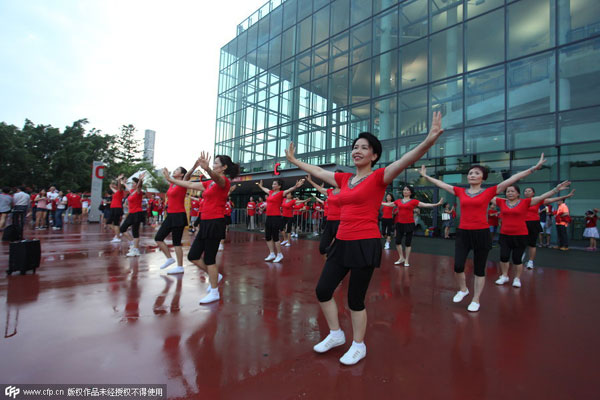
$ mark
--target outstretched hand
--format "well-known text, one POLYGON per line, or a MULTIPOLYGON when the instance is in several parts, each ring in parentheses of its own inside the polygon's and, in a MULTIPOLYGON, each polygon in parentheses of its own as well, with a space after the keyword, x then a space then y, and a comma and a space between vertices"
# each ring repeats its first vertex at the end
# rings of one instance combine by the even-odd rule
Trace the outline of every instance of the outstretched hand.
POLYGON ((419 171, 419 174, 423 177, 427 176, 427 169, 425 165, 422 165, 419 171))
POLYGON ((432 140, 435 142, 444 131, 442 127, 442 113, 439 111, 433 113, 433 115, 430 130, 427 137, 427 140, 432 140))
POLYGON ((304 184, 305 180, 306 179, 301 178, 303 179, 299 179, 296 183, 295 187, 298 188, 302 186, 304 184))
POLYGON ((534 167, 535 170, 539 170, 546 161, 547 161, 544 157, 544 153, 541 153, 540 159, 534 167))
POLYGON ((204 170, 206 171, 206 170, 210 169, 210 157, 208 153, 203 151, 197 161, 198 165, 204 170))
POLYGON ((165 177, 165 179, 169 180, 170 176, 170 174, 167 168, 165 168, 167 167, 163 168, 162 172, 164 177, 165 177))
POLYGON ((556 188, 559 191, 563 190, 568 189, 571 183, 570 181, 566 180, 557 185, 556 188))
POLYGON ((293 142, 290 142, 289 146, 288 147, 285 151, 285 153, 287 160, 293 163, 296 160, 295 155, 295 146, 293 142))

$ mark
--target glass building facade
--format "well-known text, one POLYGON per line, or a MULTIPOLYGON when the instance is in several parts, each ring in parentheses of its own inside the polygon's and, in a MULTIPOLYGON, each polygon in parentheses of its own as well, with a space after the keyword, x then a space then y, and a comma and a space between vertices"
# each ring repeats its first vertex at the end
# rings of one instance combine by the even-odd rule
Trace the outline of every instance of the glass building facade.
POLYGON ((444 135, 420 162, 400 175, 392 187, 396 195, 405 181, 436 198, 440 194, 420 178, 416 168, 425 163, 430 174, 452 184, 466 184, 465 172, 470 164, 481 163, 491 168, 488 184, 498 182, 507 176, 535 164, 542 151, 548 160, 543 169, 523 181, 540 193, 569 178, 578 192, 568 201, 573 215, 582 215, 586 209, 599 207, 600 191, 600 0, 333 0, 271 0, 238 27, 238 35, 221 49, 215 148, 216 154, 226 154, 241 163, 246 173, 270 172, 278 161, 283 171, 287 166, 284 150, 291 140, 297 145, 297 157, 313 164, 351 165, 349 146, 358 133, 369 130, 381 139, 384 150, 378 166, 385 166, 422 141, 428 131, 432 113, 439 110, 443 115, 444 135))

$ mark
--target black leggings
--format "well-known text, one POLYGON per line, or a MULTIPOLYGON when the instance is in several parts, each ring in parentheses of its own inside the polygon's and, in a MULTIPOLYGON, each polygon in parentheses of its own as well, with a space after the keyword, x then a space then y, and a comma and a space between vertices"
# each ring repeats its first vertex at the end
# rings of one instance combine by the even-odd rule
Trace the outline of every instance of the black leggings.
POLYGON ((393 218, 383 218, 381 221, 382 228, 382 232, 381 230, 383 236, 392 236, 393 232, 394 223, 393 222, 393 218))
POLYGON ((325 225, 323 233, 320 240, 319 249, 320 254, 326 254, 337 233, 340 222, 339 220, 328 220, 325 225))
POLYGON ((414 229, 415 229, 415 223, 396 223, 396 237, 395 241, 396 245, 401 245, 404 235, 406 235, 405 242, 405 247, 411 247, 414 229))
POLYGON ((278 216, 267 216, 265 224, 265 238, 267 242, 272 240, 276 242, 279 241, 279 232, 281 228, 282 217, 278 216))
POLYGON ((174 246, 181 246, 181 241, 185 226, 175 227, 168 227, 163 223, 160 227, 155 236, 154 240, 158 242, 159 241, 163 241, 171 232, 172 236, 172 241, 174 246))
POLYGON ((348 302, 349 308, 353 311, 361 311, 365 309, 364 301, 374 268, 357 268, 349 269, 338 264, 331 259, 327 259, 316 288, 316 294, 319 302, 325 302, 331 300, 334 292, 349 271, 350 271, 350 278, 348 290, 348 302))
POLYGON ((474 268, 474 274, 480 277, 484 277, 488 254, 491 248, 491 237, 489 229, 469 230, 457 229, 455 244, 455 260, 454 271, 457 273, 464 273, 466 259, 470 251, 473 250, 474 268))
POLYGON ((131 225, 132 231, 132 236, 135 238, 139 238, 139 228, 144 218, 144 211, 140 212, 134 213, 129 213, 127 217, 120 227, 120 233, 125 233, 131 225))
POLYGON ((220 243, 220 239, 201 239, 199 233, 195 239, 188 253, 188 260, 191 261, 199 260, 202 256, 204 254, 203 260, 206 265, 212 265, 216 264, 216 257, 218 249, 220 243))
POLYGON ((518 265, 522 264, 522 257, 524 253, 528 243, 528 235, 510 235, 500 234, 499 240, 500 250, 500 261, 505 263, 509 262, 512 251, 512 262, 514 265, 518 265))

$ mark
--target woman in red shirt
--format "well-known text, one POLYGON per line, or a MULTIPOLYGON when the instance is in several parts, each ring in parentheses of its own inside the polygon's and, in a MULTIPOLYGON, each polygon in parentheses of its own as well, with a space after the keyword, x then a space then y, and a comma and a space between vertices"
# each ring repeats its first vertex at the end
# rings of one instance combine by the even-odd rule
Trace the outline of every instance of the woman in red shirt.
POLYGON ((280 243, 282 246, 291 247, 291 235, 293 224, 294 219, 293 214, 294 206, 297 204, 303 204, 308 201, 308 199, 300 200, 296 198, 292 198, 292 193, 288 192, 285 199, 282 203, 281 207, 282 213, 282 227, 281 229, 283 241, 280 243))
POLYGON ((263 198, 259 196, 257 203, 256 212, 256 221, 258 229, 262 231, 264 230, 264 215, 266 208, 266 203, 263 199, 263 198))
POLYGON ((492 244, 487 217, 488 204, 498 194, 503 192, 509 186, 531 174, 542 166, 545 160, 542 152, 540 159, 536 165, 511 177, 497 185, 484 189, 480 186, 488 178, 488 171, 484 166, 474 165, 469 168, 467 175, 467 179, 469 183, 469 189, 451 185, 427 175, 425 165, 421 167, 420 173, 425 179, 459 198, 461 207, 461 213, 459 225, 456 233, 455 248, 455 261, 454 268, 456 280, 459 289, 453 298, 453 302, 457 303, 463 300, 469 293, 465 280, 464 267, 469 252, 473 250, 474 270, 475 278, 473 298, 467 309, 472 312, 480 310, 480 297, 485 284, 485 269, 488 255, 492 244))
POLYGON ((597 218, 598 209, 594 209, 586 211, 585 216, 585 221, 586 227, 584 231, 583 236, 589 238, 590 242, 589 243, 589 247, 585 250, 592 251, 596 251, 596 239, 600 238, 597 228, 597 222, 598 216, 597 218))
POLYGON ((248 230, 255 230, 255 224, 256 204, 252 196, 251 196, 248 203, 247 204, 247 214, 248 218, 247 225, 248 230))
POLYGON ((340 360, 342 364, 351 365, 356 363, 366 356, 366 347, 364 343, 367 317, 364 300, 374 269, 380 266, 382 249, 378 218, 379 209, 387 187, 403 170, 423 156, 442 133, 441 122, 441 113, 435 112, 430 131, 424 141, 396 161, 386 167, 372 170, 382 154, 382 145, 375 136, 367 132, 360 133, 352 144, 352 159, 356 168, 356 173, 335 173, 297 160, 294 155, 295 148, 292 142, 286 152, 288 161, 315 177, 329 184, 340 188, 339 199, 341 206, 340 224, 336 235, 336 239, 331 247, 316 289, 316 293, 330 330, 329 336, 312 348, 317 352, 322 353, 345 343, 345 337, 340 328, 336 303, 332 296, 335 290, 350 271, 348 298, 354 335, 353 344, 340 360))
POLYGON ((266 193, 266 212, 267 218, 265 222, 265 237, 270 254, 264 259, 267 261, 279 262, 283 259, 283 255, 281 251, 281 245, 279 241, 279 232, 282 226, 281 209, 284 197, 285 197, 294 190, 302 186, 305 179, 298 180, 295 185, 284 191, 281 191, 283 181, 277 179, 272 182, 272 190, 267 189, 262 185, 263 181, 257 183, 258 187, 266 193), (275 247, 277 251, 275 255, 275 247))
POLYGON ((168 177, 168 181, 174 184, 202 192, 202 196, 204 200, 202 207, 200 228, 188 254, 188 259, 209 275, 210 285, 207 289, 208 294, 200 300, 200 304, 205 304, 220 300, 220 296, 217 285, 223 277, 218 271, 218 266, 215 261, 221 239, 225 238, 225 206, 231 185, 230 180, 236 177, 239 173, 239 165, 232 162, 231 157, 224 155, 215 156, 212 168, 209 166, 210 160, 208 153, 202 152, 196 164, 204 170, 212 179, 199 182, 193 182, 178 180, 168 177))
POLYGON ((438 203, 424 203, 414 199, 415 194, 414 189, 410 186, 404 186, 402 192, 403 198, 399 199, 392 203, 382 203, 386 206, 393 205, 397 210, 395 222, 396 234, 396 248, 399 254, 399 259, 393 264, 398 265, 403 264, 407 267, 410 266, 409 262, 413 233, 415 229, 414 212, 414 208, 433 208, 442 205, 444 200, 442 197, 438 203), (402 242, 404 235, 406 235, 405 244, 405 253, 403 253, 402 242))
POLYGON ((142 193, 143 182, 145 174, 141 173, 138 178, 133 178, 131 190, 127 199, 129 206, 129 212, 125 220, 120 227, 120 233, 126 237, 130 244, 129 252, 125 256, 132 257, 136 257, 141 255, 139 248, 139 225, 143 222, 145 214, 142 209, 142 203, 143 191, 142 193), (131 227, 132 235, 128 233, 128 228, 131 227))
POLYGON ((112 192, 112 199, 110 205, 110 215, 106 222, 107 225, 112 225, 114 236, 111 242, 113 243, 117 243, 121 242, 119 228, 123 214, 123 203, 125 184, 125 178, 123 174, 120 174, 115 180, 111 182, 110 186, 109 186, 112 192))
MULTIPOLYGON (((316 190, 327 197, 327 218, 319 246, 319 250, 322 255, 326 255, 335 238, 340 224, 340 214, 341 210, 339 200, 340 189, 336 186, 328 189, 324 189, 323 185, 317 185, 312 179, 310 175, 307 175, 306 179, 316 190)), ((340 169, 335 172, 342 172, 340 169)))
POLYGON ((512 285, 514 287, 520 288, 521 284, 520 277, 523 270, 523 255, 528 244, 528 228, 526 222, 526 217, 529 210, 532 206, 536 207, 546 199, 564 189, 567 189, 570 183, 569 181, 564 181, 552 190, 545 193, 540 196, 532 197, 520 198, 520 189, 515 183, 506 188, 506 199, 500 198, 495 198, 491 201, 498 206, 502 216, 502 223, 499 240, 500 248, 500 264, 502 273, 495 283, 500 286, 509 281, 508 273, 510 256, 512 252, 512 262, 516 269, 516 273, 512 285))
MULTIPOLYGON (((540 223, 540 213, 544 209, 540 210, 540 204, 534 204, 528 208, 525 220, 526 222, 528 233, 528 261, 526 265, 527 269, 534 269, 534 262, 536 255, 536 246, 538 237, 542 231, 542 227, 540 223)), ((573 196, 575 191, 573 190, 568 195, 545 199, 541 204, 543 205, 547 205, 573 196)), ((533 198, 535 195, 535 190, 531 187, 527 187, 524 191, 525 198, 533 198)))
MULTIPOLYGON (((293 207, 293 227, 291 235, 291 237, 299 238, 298 233, 301 231, 302 227, 302 209, 305 207, 306 203, 296 203, 293 207)), ((305 200, 308 201, 308 199, 305 200)))
MULTIPOLYGON (((165 238, 170 234, 172 235, 172 241, 175 251, 177 261, 177 265, 168 270, 166 274, 181 274, 184 272, 183 263, 183 251, 181 241, 185 228, 188 224, 187 215, 185 208, 185 199, 188 188, 171 183, 166 195, 168 207, 168 213, 166 218, 161 225, 154 238, 159 248, 163 253, 167 259, 160 267, 161 270, 168 267, 176 261, 171 256, 169 248, 164 242, 165 238)), ((184 167, 176 168, 171 177, 175 180, 189 181, 195 169, 200 165, 197 160, 192 169, 188 172, 184 167)), ((165 179, 170 178, 168 169, 164 168, 162 172, 165 179)))
POLYGON ((385 195, 385 200, 382 204, 382 219, 381 223, 382 227, 382 234, 386 240, 384 249, 389 249, 394 226, 394 214, 395 210, 394 197, 390 192, 385 195))

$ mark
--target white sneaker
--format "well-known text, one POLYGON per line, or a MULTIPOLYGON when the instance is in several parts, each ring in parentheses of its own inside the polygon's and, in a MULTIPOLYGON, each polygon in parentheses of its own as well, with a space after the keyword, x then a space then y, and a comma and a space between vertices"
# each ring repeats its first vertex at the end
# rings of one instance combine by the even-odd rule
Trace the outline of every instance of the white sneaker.
POLYGON ((220 299, 220 295, 218 289, 213 289, 215 290, 210 290, 210 291, 205 297, 200 300, 199 304, 207 304, 212 302, 217 301, 220 299))
POLYGON ((172 264, 176 262, 175 259, 171 258, 168 258, 160 267, 161 270, 166 268, 172 264))
POLYGON ((529 260, 526 265, 526 268, 529 269, 533 269, 534 267, 534 262, 531 260, 529 260))
POLYGON ((502 275, 494 282, 498 285, 502 285, 509 281, 509 277, 507 276, 502 275))
POLYGON ((274 262, 279 262, 284 258, 282 253, 279 253, 273 261, 274 262))
POLYGON ((314 346, 313 349, 315 352, 322 353, 326 352, 335 347, 341 346, 341 345, 345 344, 345 336, 342 330, 341 335, 333 335, 331 332, 325 339, 314 346))
POLYGON ((405 267, 409 267, 411 265, 407 262, 405 262, 404 265, 405 267))
POLYGON ((114 237, 111 241, 111 243, 120 243, 121 241, 121 239, 117 237, 114 237))
POLYGON ((290 244, 289 242, 285 244, 285 247, 290 247, 291 246, 291 242, 290 244))
POLYGON ((353 344, 347 352, 340 358, 340 362, 345 365, 353 365, 357 363, 366 356, 366 346, 358 346, 353 344))
POLYGON ((459 290, 455 295, 453 298, 453 301, 454 303, 458 303, 462 301, 464 297, 468 295, 469 293, 469 292, 468 288, 466 292, 464 292, 459 290))
MULTIPOLYGON (((223 275, 219 273, 218 276, 218 283, 216 284, 219 284, 223 278, 223 275)), ((207 288, 206 292, 209 293, 211 289, 210 283, 209 286, 207 288)))
POLYGON ((400 259, 395 262, 393 263, 396 265, 400 265, 404 263, 405 261, 404 259, 400 260, 400 259))
POLYGON ((390 247, 389 242, 386 242, 384 248, 385 250, 390 249, 390 247))
POLYGON ((264 260, 266 261, 270 261, 276 258, 276 255, 274 253, 270 253, 264 260))
POLYGON ((223 244, 219 244, 218 252, 219 251, 223 251, 224 249, 224 248, 223 244))
POLYGON ((286 240, 283 241, 279 244, 284 245, 288 243, 288 241, 286 240))
POLYGON ((128 257, 136 257, 141 255, 141 254, 138 248, 132 247, 126 255, 128 257))
POLYGON ((512 285, 512 286, 516 288, 520 288, 521 286, 521 282, 519 278, 514 278, 512 285))
POLYGON ((467 308, 468 311, 471 312, 475 312, 479 311, 480 307, 480 304, 475 302, 471 302, 467 308))
POLYGON ((182 266, 177 266, 170 268, 167 272, 167 274, 183 274, 184 272, 184 267, 182 266))

